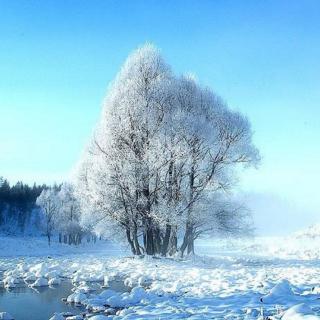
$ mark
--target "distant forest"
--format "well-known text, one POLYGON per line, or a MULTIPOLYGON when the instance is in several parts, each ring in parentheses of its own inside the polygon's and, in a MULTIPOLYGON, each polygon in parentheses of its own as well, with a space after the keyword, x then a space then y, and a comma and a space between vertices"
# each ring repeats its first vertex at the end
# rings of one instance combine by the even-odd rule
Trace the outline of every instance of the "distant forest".
POLYGON ((32 232, 37 229, 40 222, 39 210, 36 205, 36 200, 42 191, 44 189, 49 188, 45 185, 36 185, 30 186, 22 182, 18 182, 12 186, 4 177, 0 177, 0 231, 7 233, 19 233, 32 232))

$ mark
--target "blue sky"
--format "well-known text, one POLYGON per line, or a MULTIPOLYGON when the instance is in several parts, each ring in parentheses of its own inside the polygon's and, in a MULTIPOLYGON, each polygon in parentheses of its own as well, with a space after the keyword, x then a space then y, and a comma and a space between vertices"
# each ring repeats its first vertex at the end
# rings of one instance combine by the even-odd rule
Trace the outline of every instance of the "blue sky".
POLYGON ((11 181, 22 180, 28 182, 50 182, 64 180, 77 160, 99 116, 102 101, 108 84, 114 77, 127 55, 138 46, 148 41, 156 44, 176 72, 193 72, 202 83, 210 86, 226 100, 232 108, 242 111, 250 118, 255 134, 254 139, 262 154, 262 164, 258 170, 251 170, 242 174, 239 189, 249 194, 253 207, 264 215, 277 216, 287 210, 285 217, 293 217, 298 224, 316 221, 320 206, 318 182, 320 178, 320 75, 320 4, 319 0, 293 1, 147 1, 71 1, 65 0, 45 1, 1 0, 0 8, 0 173, 11 181), (271 200, 278 205, 269 210, 267 205, 271 200), (291 210, 292 205, 297 213, 291 210))

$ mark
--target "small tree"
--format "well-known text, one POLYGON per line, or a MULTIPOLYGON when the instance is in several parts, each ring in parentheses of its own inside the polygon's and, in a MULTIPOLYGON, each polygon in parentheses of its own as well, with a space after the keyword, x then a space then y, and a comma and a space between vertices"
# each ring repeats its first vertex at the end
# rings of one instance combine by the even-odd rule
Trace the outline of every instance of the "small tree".
POLYGON ((60 243, 62 240, 62 234, 64 237, 66 243, 66 241, 70 244, 77 244, 81 243, 82 231, 79 221, 80 221, 80 205, 78 200, 75 195, 74 190, 74 186, 70 183, 65 183, 61 185, 61 189, 58 194, 58 200, 60 200, 60 203, 56 221, 57 221, 57 229, 59 232, 59 237, 60 243))
POLYGON ((55 225, 57 217, 60 204, 59 198, 58 197, 56 188, 50 188, 42 191, 38 198, 37 197, 36 203, 41 209, 43 213, 44 217, 44 222, 45 228, 44 226, 45 235, 47 236, 49 247, 51 244, 51 239, 52 235, 55 225))

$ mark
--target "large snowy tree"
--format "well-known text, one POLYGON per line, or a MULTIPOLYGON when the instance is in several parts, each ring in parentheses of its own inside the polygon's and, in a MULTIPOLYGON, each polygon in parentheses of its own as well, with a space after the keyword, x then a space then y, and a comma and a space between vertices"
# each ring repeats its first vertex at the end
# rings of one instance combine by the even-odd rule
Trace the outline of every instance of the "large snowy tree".
POLYGON ((203 88, 189 77, 175 77, 157 49, 148 44, 137 50, 128 58, 108 92, 100 120, 91 143, 80 164, 77 185, 77 193, 81 202, 84 224, 99 231, 120 229, 126 237, 134 254, 174 254, 179 248, 182 254, 188 249, 189 254, 194 251, 194 240, 207 229, 213 230, 222 211, 215 209, 208 199, 213 199, 212 195, 231 188, 234 169, 238 164, 251 165, 257 163, 258 153, 251 140, 252 134, 248 120, 240 114, 232 111, 209 88, 203 88), (178 249, 178 238, 182 235, 182 244, 178 249), (200 230, 203 225, 206 229, 200 230))

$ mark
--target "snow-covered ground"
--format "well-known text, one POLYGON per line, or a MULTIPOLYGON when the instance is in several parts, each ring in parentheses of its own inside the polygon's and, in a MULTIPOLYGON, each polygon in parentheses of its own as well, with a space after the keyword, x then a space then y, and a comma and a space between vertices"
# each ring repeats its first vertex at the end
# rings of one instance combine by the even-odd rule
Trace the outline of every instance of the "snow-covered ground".
MULTIPOLYGON (((9 251, 11 258, 6 257, 0 258, 0 270, 4 271, 1 284, 9 288, 23 279, 28 280, 34 287, 47 285, 51 282, 59 283, 60 279, 70 278, 74 285, 74 289, 68 297, 68 302, 86 306, 91 320, 108 319, 279 319, 287 320, 306 319, 320 319, 320 240, 301 234, 285 238, 257 238, 253 240, 199 242, 197 249, 198 256, 186 260, 155 258, 132 258, 123 250, 110 245, 110 251, 100 243, 95 249, 84 246, 76 249, 61 248, 55 243, 50 250, 42 243, 27 244, 23 249, 17 249, 16 245, 6 238, 0 238, 0 256, 6 256, 9 251), (94 281, 103 281, 106 286, 115 280, 123 282, 128 288, 127 292, 119 292, 104 288, 99 293, 89 291, 94 281), (18 256, 25 250, 25 257, 13 257, 14 249, 8 248, 16 248, 18 256), (39 245, 41 249, 35 255, 34 248, 39 245), (89 253, 84 253, 87 247, 89 253)), ((58 314, 53 319, 65 319, 58 314)), ((73 317, 69 319, 82 319, 73 317)))
POLYGON ((84 253, 89 254, 89 253, 93 254, 116 255, 121 251, 126 252, 125 247, 119 251, 119 246, 117 246, 111 242, 101 240, 97 240, 96 243, 83 241, 83 243, 77 246, 72 246, 65 244, 61 244, 54 240, 49 247, 45 237, 25 237, 3 236, 0 235, 0 259, 4 257, 46 256, 51 255, 83 254, 84 253))

